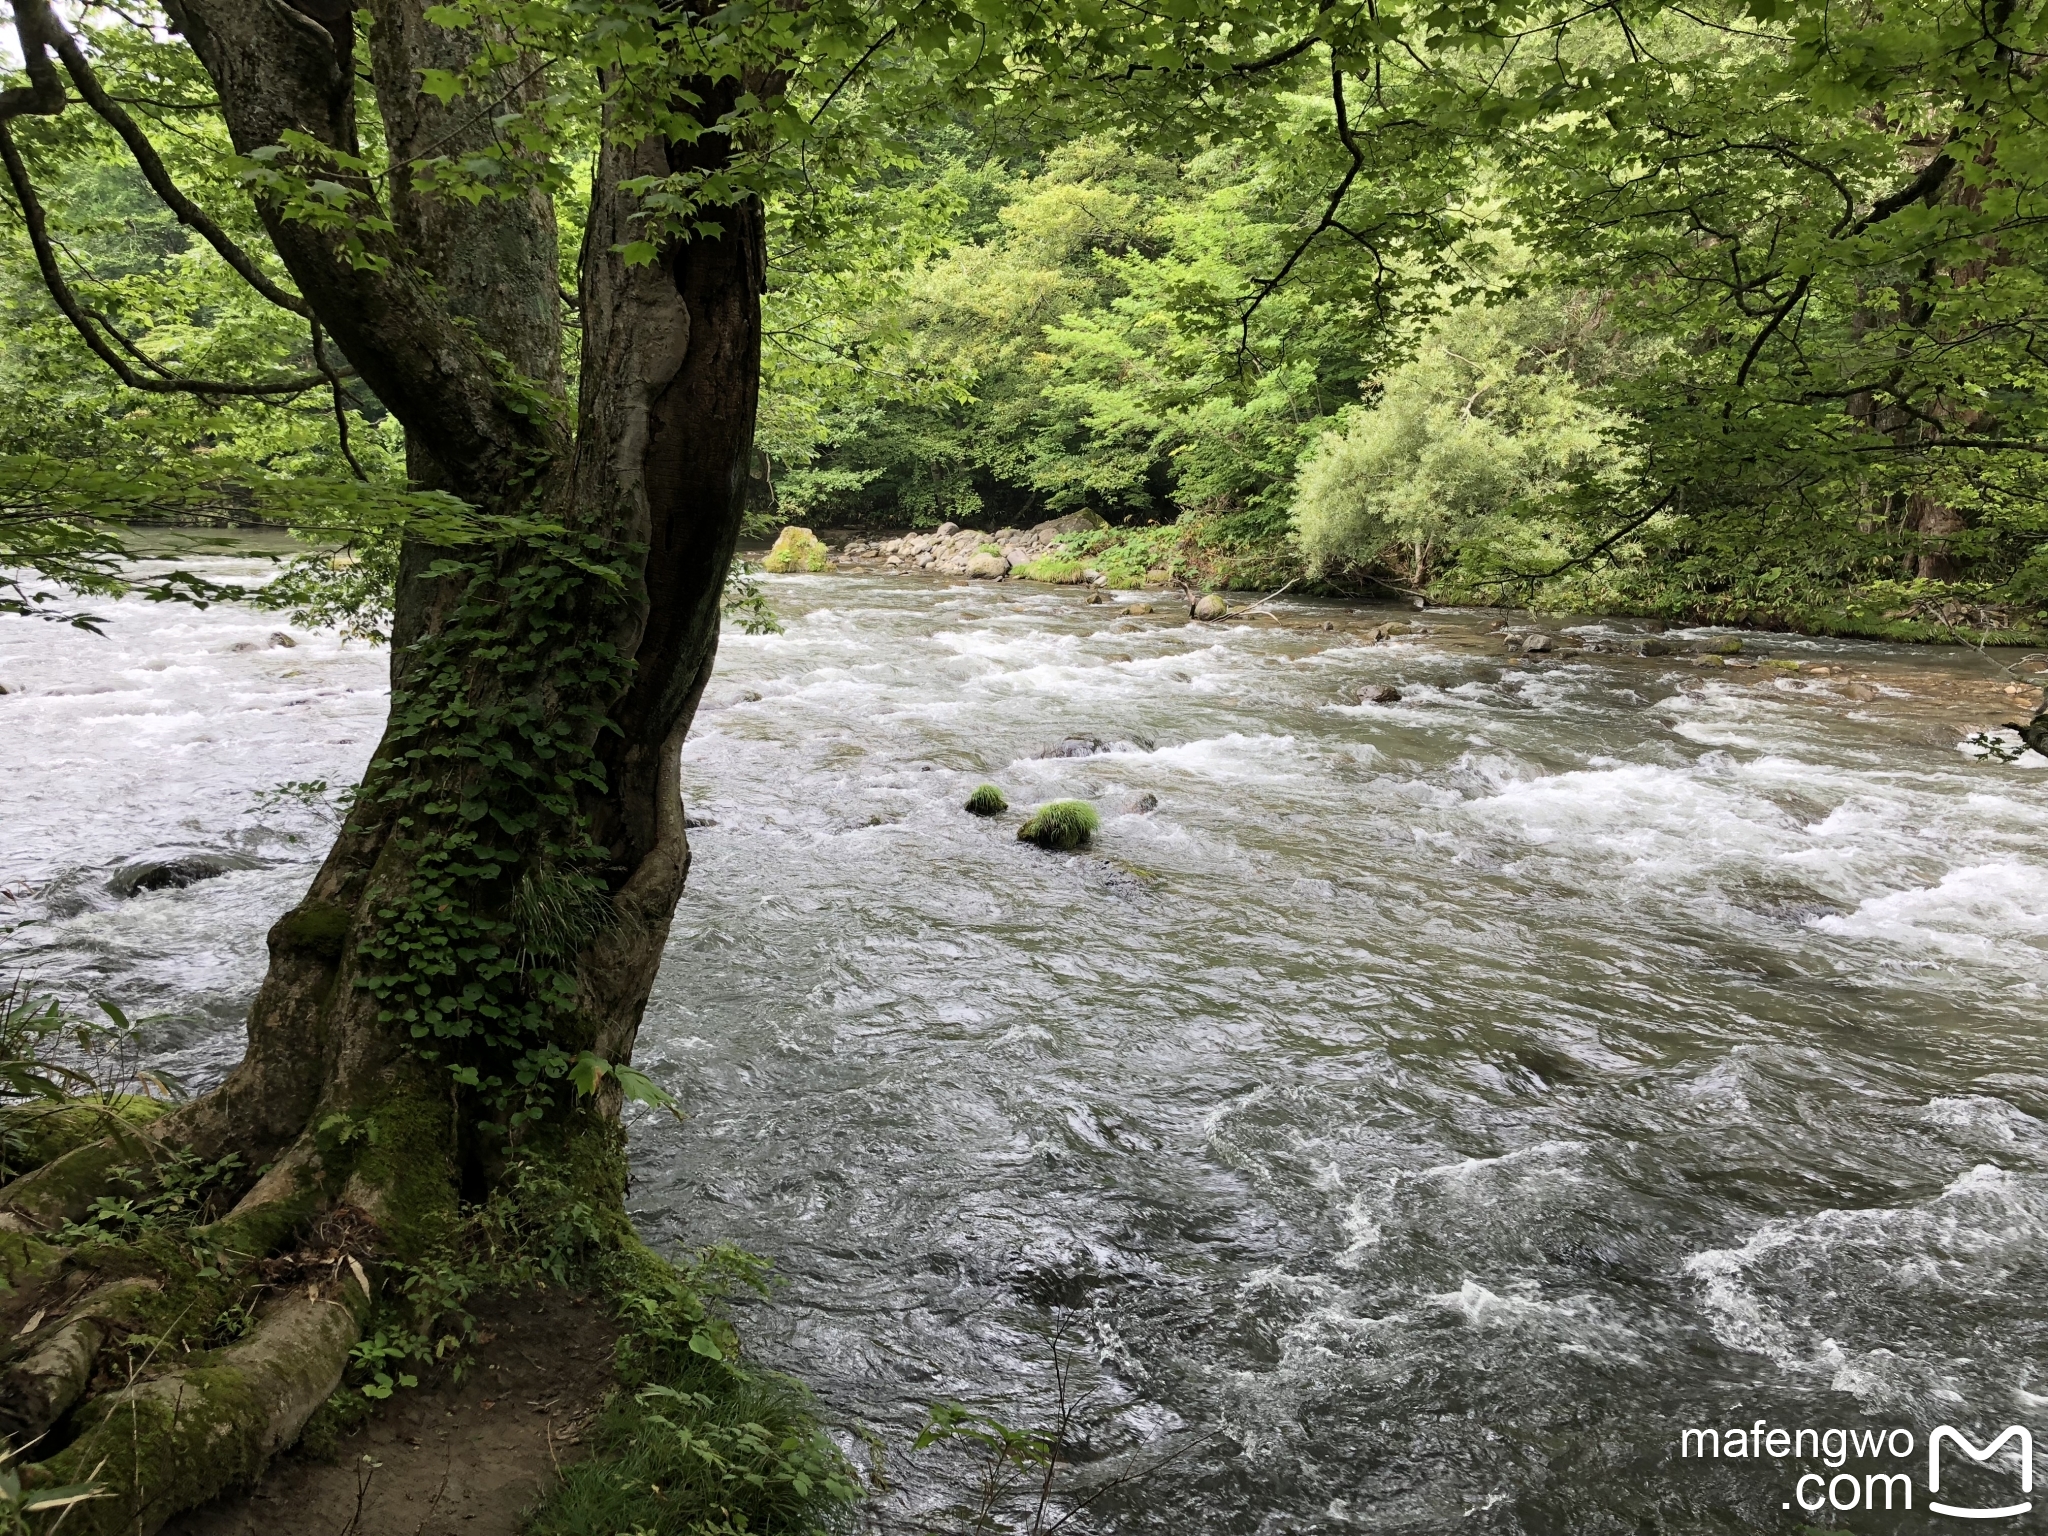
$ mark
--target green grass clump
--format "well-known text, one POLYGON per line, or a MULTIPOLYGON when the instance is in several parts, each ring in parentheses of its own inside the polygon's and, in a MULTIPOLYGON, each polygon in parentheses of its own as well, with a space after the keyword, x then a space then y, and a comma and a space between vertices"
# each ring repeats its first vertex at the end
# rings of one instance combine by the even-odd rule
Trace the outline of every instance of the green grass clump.
POLYGON ((984 783, 974 790, 965 803, 964 809, 971 814, 985 817, 999 815, 1008 809, 1008 802, 1002 790, 994 784, 984 783))
POLYGON ((1067 558, 1057 555, 1048 555, 1013 568, 1012 575, 1020 578, 1054 584, 1079 584, 1082 580, 1086 562, 1077 558, 1067 558))
POLYGON ((587 1180, 536 1173, 496 1215, 491 1230, 505 1274, 576 1280, 608 1293, 616 1303, 621 1331, 613 1363, 619 1384, 596 1425, 594 1455, 567 1468, 528 1520, 528 1536, 854 1536, 863 1494, 858 1476, 826 1432, 806 1389, 791 1378, 742 1364, 739 1338, 726 1313, 725 1299, 738 1292, 767 1293, 765 1262, 727 1245, 710 1248, 679 1268, 644 1247, 607 1198, 594 1199, 578 1187, 587 1180))
POLYGON ((772 1374, 719 1368, 710 1361, 681 1359, 658 1380, 613 1397, 597 1427, 598 1456, 568 1467, 529 1528, 530 1536, 738 1536, 808 1536, 855 1529, 861 1492, 856 1475, 816 1423, 809 1397, 797 1383, 772 1374))
POLYGON ((1068 851, 1086 844, 1099 828, 1099 815, 1087 802, 1069 800, 1050 803, 1040 808, 1019 828, 1018 837, 1046 849, 1068 851))

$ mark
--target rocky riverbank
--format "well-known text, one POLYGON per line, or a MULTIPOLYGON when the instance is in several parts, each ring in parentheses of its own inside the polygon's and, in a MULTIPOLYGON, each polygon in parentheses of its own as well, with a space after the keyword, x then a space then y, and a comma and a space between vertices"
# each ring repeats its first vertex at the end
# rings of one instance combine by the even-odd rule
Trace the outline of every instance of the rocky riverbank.
MULTIPOLYGON (((918 571, 995 581, 1013 575, 1063 584, 1101 584, 1107 579, 1080 559, 1059 559, 1061 539, 1103 527, 1102 519, 1088 513, 1076 513, 1039 523, 1027 529, 1005 528, 990 532, 963 529, 949 522, 928 533, 913 533, 884 540, 855 540, 840 546, 832 563, 843 568, 918 571)), ((1167 584, 1162 570, 1155 585, 1167 584)))

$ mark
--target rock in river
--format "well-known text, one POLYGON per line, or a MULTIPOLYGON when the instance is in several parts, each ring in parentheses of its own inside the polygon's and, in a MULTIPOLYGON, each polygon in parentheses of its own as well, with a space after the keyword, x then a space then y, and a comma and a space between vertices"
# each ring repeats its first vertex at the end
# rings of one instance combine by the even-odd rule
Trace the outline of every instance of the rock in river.
POLYGON ((132 860, 117 869, 107 882, 107 889, 114 895, 125 898, 147 891, 181 888, 234 871, 260 867, 259 861, 245 855, 194 850, 168 852, 132 860))
POLYGON ((784 527, 762 562, 763 568, 771 573, 822 572, 829 568, 829 554, 827 548, 811 529, 791 525, 784 527))
POLYGON ((1358 700, 1359 704, 1390 704, 1399 702, 1403 696, 1400 690, 1390 684, 1366 685, 1359 691, 1358 700))
POLYGON ((1192 618, 1203 621, 1219 620, 1226 616, 1228 609, 1227 603, 1220 595, 1212 593, 1203 596, 1195 602, 1190 611, 1192 618))
POLYGON ((1011 568, 1009 559, 999 552, 978 550, 966 561, 965 574, 971 579, 1000 580, 1008 574, 1011 568))

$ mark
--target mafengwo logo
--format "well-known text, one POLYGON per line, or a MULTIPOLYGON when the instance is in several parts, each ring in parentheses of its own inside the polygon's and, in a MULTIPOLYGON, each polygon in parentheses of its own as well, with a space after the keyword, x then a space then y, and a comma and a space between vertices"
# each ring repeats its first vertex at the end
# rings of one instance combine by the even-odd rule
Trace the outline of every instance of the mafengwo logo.
MULTIPOLYGON (((2033 1452, 2031 1434, 2024 1426, 2010 1426, 1982 1449, 1953 1427, 1942 1425, 1931 1433, 1928 1444, 1928 1482, 1930 1495, 1940 1492, 1943 1448, 1945 1443, 1953 1445, 1976 1462, 1986 1463, 2009 1441, 2017 1441, 2018 1483, 2020 1492, 2032 1494, 2033 1452)), ((1993 1508, 1959 1507, 1930 1499, 1929 1510, 1939 1514, 1970 1519, 1993 1519, 2014 1518, 2029 1513, 2032 1507, 2031 1499, 1993 1508)))
POLYGON ((1907 1468, 1917 1469, 1918 1439, 1911 1428, 1788 1429, 1759 1420, 1747 1428, 1687 1429, 1680 1434, 1679 1455, 1686 1460, 1820 1462, 1824 1470, 1800 1470, 1781 1508, 1809 1514, 1915 1510, 1916 1504, 1930 1514, 1971 1521, 2012 1520, 2033 1510, 2033 1439, 2027 1426, 2010 1425, 1982 1444, 1950 1425, 1935 1426, 1926 1440, 1924 1500, 1907 1468), (1954 1502, 1955 1470, 1973 1465, 1991 1470, 2021 1497, 1976 1497, 1969 1504, 1954 1502), (1945 1473, 1952 1491, 1943 1499, 1945 1473))

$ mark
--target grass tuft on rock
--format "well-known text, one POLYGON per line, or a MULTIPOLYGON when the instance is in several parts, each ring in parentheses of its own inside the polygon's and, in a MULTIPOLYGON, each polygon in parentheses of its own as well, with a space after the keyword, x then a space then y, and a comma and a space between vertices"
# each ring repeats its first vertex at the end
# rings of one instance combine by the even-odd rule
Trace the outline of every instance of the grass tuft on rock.
POLYGON ((988 817, 1001 814, 1008 809, 1008 803, 1003 791, 993 783, 984 783, 975 789, 966 800, 964 808, 968 813, 978 816, 988 817))
POLYGON ((1087 844, 1100 826, 1098 814, 1092 806, 1082 801, 1068 800, 1050 803, 1040 808, 1018 829, 1018 838, 1050 850, 1068 851, 1087 844))

